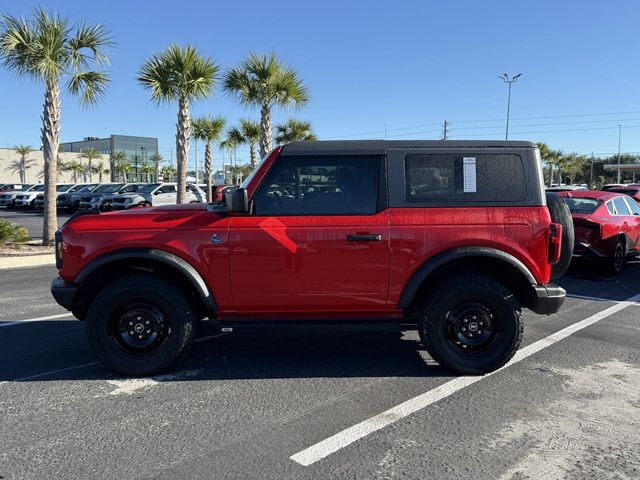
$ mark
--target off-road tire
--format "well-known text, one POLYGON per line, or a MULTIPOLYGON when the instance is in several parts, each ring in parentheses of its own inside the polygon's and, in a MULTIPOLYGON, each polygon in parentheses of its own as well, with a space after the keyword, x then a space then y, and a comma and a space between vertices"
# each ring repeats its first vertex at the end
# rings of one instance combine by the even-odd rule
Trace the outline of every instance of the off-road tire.
POLYGON ((556 193, 552 192, 546 192, 546 200, 548 209, 553 223, 559 223, 562 227, 562 236, 560 258, 557 264, 551 266, 551 280, 556 279, 564 275, 569 266, 572 259, 575 238, 573 221, 570 210, 562 197, 556 193))
POLYGON ((89 343, 93 351, 101 362, 109 368, 127 376, 146 376, 154 374, 167 368, 185 354, 195 335, 197 316, 194 308, 186 294, 176 287, 163 279, 149 274, 129 274, 114 281, 105 287, 95 298, 91 304, 86 316, 86 330, 89 343), (126 353, 119 344, 120 338, 114 328, 117 318, 138 304, 150 305, 159 311, 166 322, 164 340, 156 349, 146 356, 126 353))
POLYGON ((512 293, 502 284, 488 277, 474 274, 468 274, 454 277, 444 282, 430 292, 418 309, 417 321, 419 334, 423 344, 430 355, 442 366, 461 374, 484 374, 500 368, 512 358, 520 345, 523 333, 522 315, 519 303, 512 293), (463 309, 467 305, 483 305, 491 312, 496 336, 492 343, 488 344, 487 349, 474 352, 463 350, 462 345, 456 345, 451 338, 452 315, 459 309, 463 309))

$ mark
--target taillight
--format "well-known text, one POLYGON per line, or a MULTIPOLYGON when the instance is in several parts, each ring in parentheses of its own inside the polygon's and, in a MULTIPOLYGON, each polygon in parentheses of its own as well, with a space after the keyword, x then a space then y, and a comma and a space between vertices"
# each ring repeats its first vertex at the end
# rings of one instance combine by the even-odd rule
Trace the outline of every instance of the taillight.
POLYGON ((549 237, 548 260, 550 265, 554 265, 558 263, 560 259, 562 240, 562 225, 555 223, 551 223, 549 231, 549 237))
POLYGON ((55 232, 55 254, 56 268, 60 270, 63 266, 63 256, 62 258, 63 250, 63 241, 61 232, 59 230, 55 232))

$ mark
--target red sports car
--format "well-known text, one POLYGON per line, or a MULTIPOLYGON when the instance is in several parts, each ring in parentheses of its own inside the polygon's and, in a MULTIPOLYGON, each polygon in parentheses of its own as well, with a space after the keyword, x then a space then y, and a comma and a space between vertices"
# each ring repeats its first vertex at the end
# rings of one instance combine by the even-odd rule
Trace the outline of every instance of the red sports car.
POLYGON ((611 188, 607 191, 615 193, 622 193, 630 196, 634 198, 638 202, 640 202, 640 185, 626 185, 622 187, 615 187, 611 188))
POLYGON ((617 273, 621 271, 627 258, 640 254, 639 248, 640 238, 640 206, 629 195, 606 191, 575 191, 558 193, 564 198, 568 205, 573 217, 575 232, 574 257, 582 257, 603 262, 612 273, 617 273))

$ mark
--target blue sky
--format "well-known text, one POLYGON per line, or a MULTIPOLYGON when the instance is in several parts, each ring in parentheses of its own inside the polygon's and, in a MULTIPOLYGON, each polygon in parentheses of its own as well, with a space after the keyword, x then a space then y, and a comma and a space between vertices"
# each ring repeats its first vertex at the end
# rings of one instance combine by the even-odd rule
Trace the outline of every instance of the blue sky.
MULTIPOLYGON (((236 64, 250 51, 275 52, 298 71, 308 85, 312 99, 304 110, 273 111, 274 123, 293 117, 311 121, 319 138, 383 138, 398 139, 440 137, 443 119, 450 121, 450 139, 503 139, 507 89, 497 75, 523 73, 513 88, 511 138, 546 142, 555 148, 584 153, 612 153, 617 150, 618 124, 622 124, 622 151, 640 152, 640 63, 638 59, 640 2, 634 1, 454 1, 273 1, 134 1, 112 0, 105 2, 71 0, 55 1, 3 0, 0 12, 27 16, 37 4, 76 19, 107 24, 118 45, 111 50, 111 87, 99 106, 86 110, 65 94, 62 99, 62 141, 76 140, 86 136, 106 136, 113 133, 159 137, 161 153, 168 159, 174 144, 177 106, 152 104, 147 93, 135 82, 136 72, 146 57, 172 43, 192 44, 223 67, 236 64)), ((38 146, 43 87, 30 81, 18 80, 0 68, 0 147, 24 143, 38 146)), ((193 105, 192 114, 225 115, 232 125, 241 117, 257 117, 259 112, 240 106, 217 87, 213 97, 193 105)), ((237 152, 239 162, 248 159, 245 150, 237 152)))

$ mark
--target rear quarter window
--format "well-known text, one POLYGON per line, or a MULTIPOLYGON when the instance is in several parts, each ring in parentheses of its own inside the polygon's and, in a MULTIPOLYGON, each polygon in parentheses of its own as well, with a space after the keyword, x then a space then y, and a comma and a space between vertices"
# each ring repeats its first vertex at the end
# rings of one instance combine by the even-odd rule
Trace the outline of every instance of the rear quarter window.
POLYGON ((518 155, 512 154, 436 153, 432 154, 410 154, 405 156, 405 172, 406 200, 410 203, 449 203, 465 205, 486 204, 506 202, 524 202, 527 198, 527 185, 522 158, 518 155))

